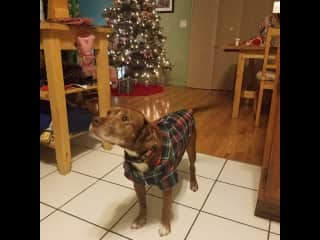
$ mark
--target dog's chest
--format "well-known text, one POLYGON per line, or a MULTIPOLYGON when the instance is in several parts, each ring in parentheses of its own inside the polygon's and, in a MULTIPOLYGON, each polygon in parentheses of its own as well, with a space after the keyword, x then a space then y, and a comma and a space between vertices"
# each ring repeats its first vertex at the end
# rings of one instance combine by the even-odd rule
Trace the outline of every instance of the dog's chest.
POLYGON ((144 163, 145 162, 139 163, 135 163, 133 162, 132 164, 134 168, 138 171, 142 173, 148 170, 149 168, 148 164, 144 163))
MULTIPOLYGON (((149 168, 148 164, 144 162, 131 162, 132 165, 137 171, 142 173, 148 170, 149 168)), ((125 147, 125 152, 127 157, 132 157, 134 158, 139 157, 139 154, 136 152, 129 149, 126 149, 125 147)))

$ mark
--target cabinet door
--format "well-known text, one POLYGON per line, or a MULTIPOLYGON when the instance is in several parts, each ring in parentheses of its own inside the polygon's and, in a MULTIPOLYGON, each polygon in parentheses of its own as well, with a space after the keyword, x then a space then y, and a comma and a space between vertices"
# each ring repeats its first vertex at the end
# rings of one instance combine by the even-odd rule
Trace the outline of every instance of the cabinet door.
POLYGON ((272 100, 269 119, 265 145, 263 158, 262 171, 259 189, 257 205, 256 204, 255 215, 257 216, 266 218, 278 221, 280 220, 280 50, 278 50, 277 55, 277 61, 278 59, 277 67, 275 88, 273 92, 272 100))
MULTIPOLYGON (((280 96, 274 96, 278 100, 272 102, 272 108, 270 113, 269 124, 264 152, 262 171, 259 190, 257 203, 255 211, 256 216, 262 217, 278 221, 280 220, 280 96)), ((273 94, 277 94, 276 92, 273 94)))
MULTIPOLYGON (((278 105, 278 109, 275 117, 275 121, 274 130, 271 149, 269 159, 265 189, 266 198, 270 199, 272 201, 279 202, 280 200, 280 108, 278 105)), ((278 103, 279 105, 280 103, 280 99, 278 103)))

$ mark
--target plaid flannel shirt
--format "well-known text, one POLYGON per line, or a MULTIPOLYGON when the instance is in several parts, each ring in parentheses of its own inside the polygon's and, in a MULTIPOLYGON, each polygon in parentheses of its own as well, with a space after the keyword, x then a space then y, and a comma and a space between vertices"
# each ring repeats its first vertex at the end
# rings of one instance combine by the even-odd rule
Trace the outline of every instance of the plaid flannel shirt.
POLYGON ((157 185, 161 190, 165 190, 174 186, 178 182, 178 178, 176 169, 186 149, 188 142, 188 140, 194 130, 195 124, 193 116, 185 109, 169 114, 157 120, 156 124, 160 130, 162 143, 162 151, 160 159, 158 159, 157 164, 154 168, 150 169, 143 173, 140 172, 134 168, 130 162, 126 161, 124 162, 125 176, 132 181, 143 184, 153 185, 157 185))

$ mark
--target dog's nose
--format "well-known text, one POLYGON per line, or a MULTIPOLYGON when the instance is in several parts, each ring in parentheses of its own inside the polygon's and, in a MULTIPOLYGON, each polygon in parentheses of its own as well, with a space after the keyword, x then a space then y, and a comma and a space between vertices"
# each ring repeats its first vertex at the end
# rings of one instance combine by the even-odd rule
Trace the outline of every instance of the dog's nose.
POLYGON ((93 126, 99 126, 101 124, 102 120, 103 119, 98 116, 94 116, 92 119, 92 122, 93 126))

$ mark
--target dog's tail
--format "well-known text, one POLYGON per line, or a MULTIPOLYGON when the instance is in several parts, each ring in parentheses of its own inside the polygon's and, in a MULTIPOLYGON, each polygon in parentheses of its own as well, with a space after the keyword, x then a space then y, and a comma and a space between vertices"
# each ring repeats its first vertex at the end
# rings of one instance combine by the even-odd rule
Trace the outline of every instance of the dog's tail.
POLYGON ((202 105, 204 106, 200 106, 189 108, 188 107, 188 112, 192 115, 202 112, 206 111, 213 108, 213 106, 209 105, 202 105))

